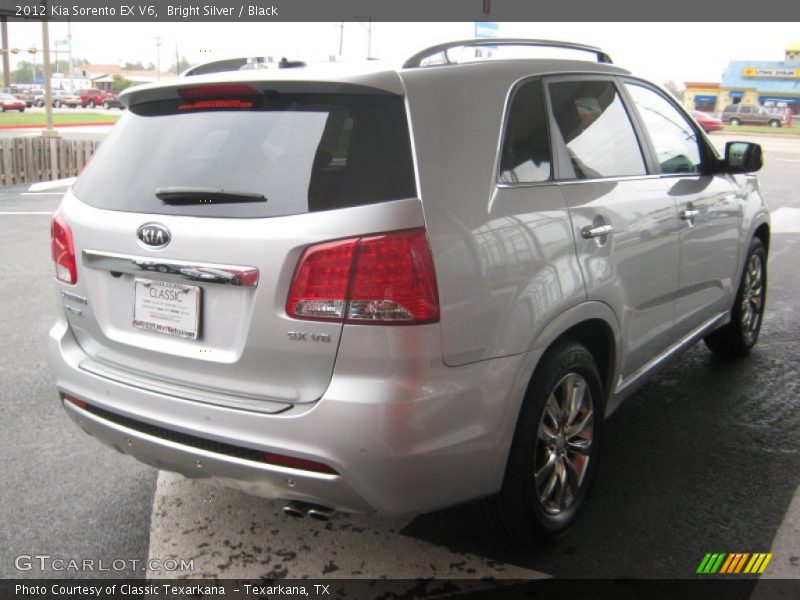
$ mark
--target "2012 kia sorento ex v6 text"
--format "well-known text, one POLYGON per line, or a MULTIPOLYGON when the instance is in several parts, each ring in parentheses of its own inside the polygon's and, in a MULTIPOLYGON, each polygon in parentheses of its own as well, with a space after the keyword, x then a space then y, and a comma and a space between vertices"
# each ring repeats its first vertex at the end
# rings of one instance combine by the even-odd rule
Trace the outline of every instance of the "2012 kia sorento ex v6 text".
POLYGON ((50 357, 65 410, 87 433, 143 462, 192 477, 212 478, 252 494, 287 499, 287 512, 326 518, 333 510, 410 514, 481 498, 492 524, 525 543, 560 535, 576 520, 595 472, 604 417, 672 356, 700 339, 719 354, 746 354, 757 339, 764 309, 770 221, 753 172, 761 167, 760 147, 732 141, 721 158, 692 119, 663 91, 617 67, 596 47, 529 40, 487 40, 440 45, 410 58, 402 68, 349 71, 342 67, 250 70, 187 76, 170 83, 132 88, 121 96, 129 110, 111 132, 52 218, 52 249, 63 309, 50 333, 50 357), (588 52, 598 60, 504 57, 504 53, 544 45, 588 52), (454 61, 458 49, 488 43, 496 48, 492 61, 454 61))

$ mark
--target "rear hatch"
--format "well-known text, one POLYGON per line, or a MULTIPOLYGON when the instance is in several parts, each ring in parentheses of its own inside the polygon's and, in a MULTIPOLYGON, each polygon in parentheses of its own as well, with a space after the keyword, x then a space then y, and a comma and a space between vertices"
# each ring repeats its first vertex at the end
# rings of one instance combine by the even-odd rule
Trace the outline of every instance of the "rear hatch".
POLYGON ((61 288, 88 303, 66 313, 75 337, 89 357, 81 367, 102 375, 187 398, 257 410, 280 411, 288 404, 313 402, 322 396, 332 376, 342 323, 293 319, 286 315, 287 295, 298 260, 308 246, 324 241, 423 226, 422 208, 417 196, 403 96, 364 85, 282 81, 239 84, 185 84, 132 95, 130 110, 116 125, 63 202, 60 215, 72 230, 78 267, 77 285, 61 288))

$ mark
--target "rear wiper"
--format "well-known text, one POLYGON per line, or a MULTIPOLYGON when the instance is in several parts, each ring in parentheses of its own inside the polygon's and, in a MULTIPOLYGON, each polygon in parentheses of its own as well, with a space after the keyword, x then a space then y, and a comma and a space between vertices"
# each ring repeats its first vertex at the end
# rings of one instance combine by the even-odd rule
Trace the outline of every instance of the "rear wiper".
POLYGON ((261 202, 266 202, 267 198, 263 194, 233 191, 229 191, 219 188, 164 187, 156 190, 155 195, 166 205, 217 204, 261 202))

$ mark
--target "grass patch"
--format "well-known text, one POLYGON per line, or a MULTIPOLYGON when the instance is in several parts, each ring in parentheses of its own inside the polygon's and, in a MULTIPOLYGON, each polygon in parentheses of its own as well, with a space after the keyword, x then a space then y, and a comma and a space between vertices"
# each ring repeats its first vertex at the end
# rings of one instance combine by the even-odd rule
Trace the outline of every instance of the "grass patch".
MULTIPOLYGON (((112 111, 94 112, 58 113, 53 114, 53 125, 66 124, 96 123, 99 122, 114 122, 120 117, 119 110, 112 111)), ((31 125, 39 125, 44 126, 46 123, 46 117, 45 113, 23 112, 25 113, 7 111, 0 113, 0 126, 31 125)))
POLYGON ((725 125, 723 131, 730 133, 745 133, 768 134, 792 134, 796 135, 800 134, 800 127, 796 126, 788 127, 773 127, 765 126, 743 125, 736 126, 734 125, 725 125))

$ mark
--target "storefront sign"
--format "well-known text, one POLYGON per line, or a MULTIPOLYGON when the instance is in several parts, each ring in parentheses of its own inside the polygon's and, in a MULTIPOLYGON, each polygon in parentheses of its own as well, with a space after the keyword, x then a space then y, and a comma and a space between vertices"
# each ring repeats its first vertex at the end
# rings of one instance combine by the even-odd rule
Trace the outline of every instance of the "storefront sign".
POLYGON ((800 69, 792 68, 764 67, 748 67, 743 69, 743 77, 780 78, 800 78, 800 69))

